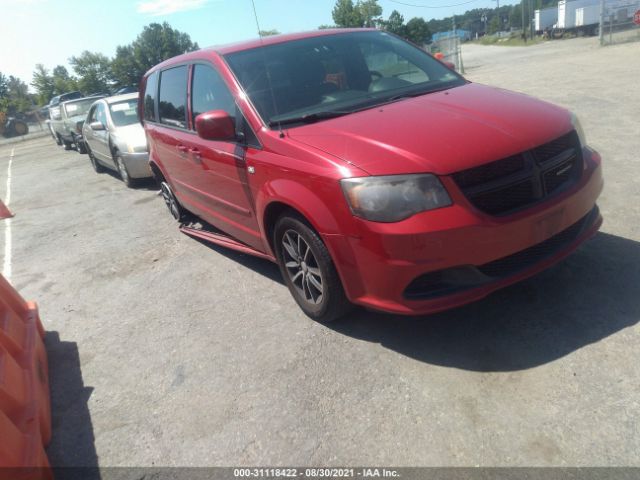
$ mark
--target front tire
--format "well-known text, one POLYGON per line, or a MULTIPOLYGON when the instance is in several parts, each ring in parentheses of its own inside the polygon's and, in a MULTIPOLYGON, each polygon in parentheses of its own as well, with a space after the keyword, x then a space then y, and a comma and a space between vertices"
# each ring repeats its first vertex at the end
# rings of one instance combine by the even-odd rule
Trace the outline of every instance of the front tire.
POLYGON ((318 234, 302 218, 295 215, 286 214, 278 219, 274 231, 274 251, 283 277, 292 295, 305 314, 314 320, 323 323, 335 321, 346 314, 353 307, 346 297, 342 284, 329 252, 318 234))
POLYGON ((131 178, 120 154, 117 154, 115 158, 116 165, 121 178, 125 185, 129 188, 133 188, 135 184, 135 180, 131 178))
POLYGON ((67 150, 71 150, 73 148, 72 144, 73 143, 65 140, 62 140, 62 141, 64 145, 64 149, 67 150))

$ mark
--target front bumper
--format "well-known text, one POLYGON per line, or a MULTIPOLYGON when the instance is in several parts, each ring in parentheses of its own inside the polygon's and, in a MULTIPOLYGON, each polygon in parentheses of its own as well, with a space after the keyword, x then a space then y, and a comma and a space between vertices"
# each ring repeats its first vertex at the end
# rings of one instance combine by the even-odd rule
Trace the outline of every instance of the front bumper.
POLYGON ((335 261, 348 297, 355 303, 372 309, 401 314, 426 314, 448 309, 477 300, 498 289, 533 275, 561 260, 598 231, 603 220, 594 204, 603 187, 600 155, 589 149, 584 149, 585 169, 579 182, 572 188, 542 204, 505 217, 487 215, 474 208, 447 178, 442 179, 454 200, 453 206, 416 215, 404 221, 391 224, 370 222, 356 218, 358 233, 352 236, 336 235, 322 235, 335 261))
POLYGON ((121 157, 127 169, 128 174, 132 178, 148 178, 153 176, 148 159, 148 152, 143 152, 141 153, 121 153, 121 157))

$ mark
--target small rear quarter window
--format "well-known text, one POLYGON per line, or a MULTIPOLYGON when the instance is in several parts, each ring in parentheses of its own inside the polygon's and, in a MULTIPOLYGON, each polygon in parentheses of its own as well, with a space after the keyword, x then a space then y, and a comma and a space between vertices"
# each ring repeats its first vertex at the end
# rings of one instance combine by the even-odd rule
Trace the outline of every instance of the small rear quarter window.
POLYGON ((158 74, 159 73, 155 72, 147 78, 144 97, 144 119, 148 121, 157 121, 157 114, 155 110, 158 82, 158 74))

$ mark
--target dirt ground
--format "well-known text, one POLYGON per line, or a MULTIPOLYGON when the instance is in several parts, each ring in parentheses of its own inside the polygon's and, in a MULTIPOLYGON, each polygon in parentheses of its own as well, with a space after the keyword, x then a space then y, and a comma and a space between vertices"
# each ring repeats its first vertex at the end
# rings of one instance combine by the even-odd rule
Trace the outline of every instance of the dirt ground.
POLYGON ((11 281, 26 298, 38 301, 48 335, 55 431, 49 452, 53 465, 115 466, 294 465, 493 466, 640 465, 640 326, 640 196, 639 179, 640 113, 638 43, 599 48, 595 39, 577 39, 521 48, 465 46, 463 53, 468 79, 534 95, 570 108, 580 116, 590 142, 604 157, 606 184, 600 203, 605 220, 602 232, 559 266, 468 306, 430 317, 405 318, 359 311, 331 328, 313 323, 300 312, 271 263, 203 244, 180 233, 151 184, 129 191, 114 175, 93 173, 86 155, 60 149, 47 137, 0 147, 0 192, 4 199, 11 160, 11 208, 17 216, 0 224, 4 268, 11 267, 11 281))

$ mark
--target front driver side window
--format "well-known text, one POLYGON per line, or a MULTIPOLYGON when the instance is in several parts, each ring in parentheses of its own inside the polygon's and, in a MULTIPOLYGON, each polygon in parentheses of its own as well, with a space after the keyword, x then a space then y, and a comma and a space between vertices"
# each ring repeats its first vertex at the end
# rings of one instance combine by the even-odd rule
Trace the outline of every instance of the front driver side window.
POLYGON ((107 126, 107 122, 105 110, 104 106, 101 102, 97 107, 96 112, 96 120, 106 127, 107 126))
POLYGON ((91 109, 88 115, 88 124, 90 124, 96 121, 96 114, 98 105, 94 105, 91 109))
POLYGON ((235 101, 223 80, 215 69, 207 65, 199 64, 194 65, 192 89, 192 106, 193 124, 195 129, 195 120, 196 116, 202 113, 213 110, 225 110, 230 116, 234 117, 236 113, 235 101))

